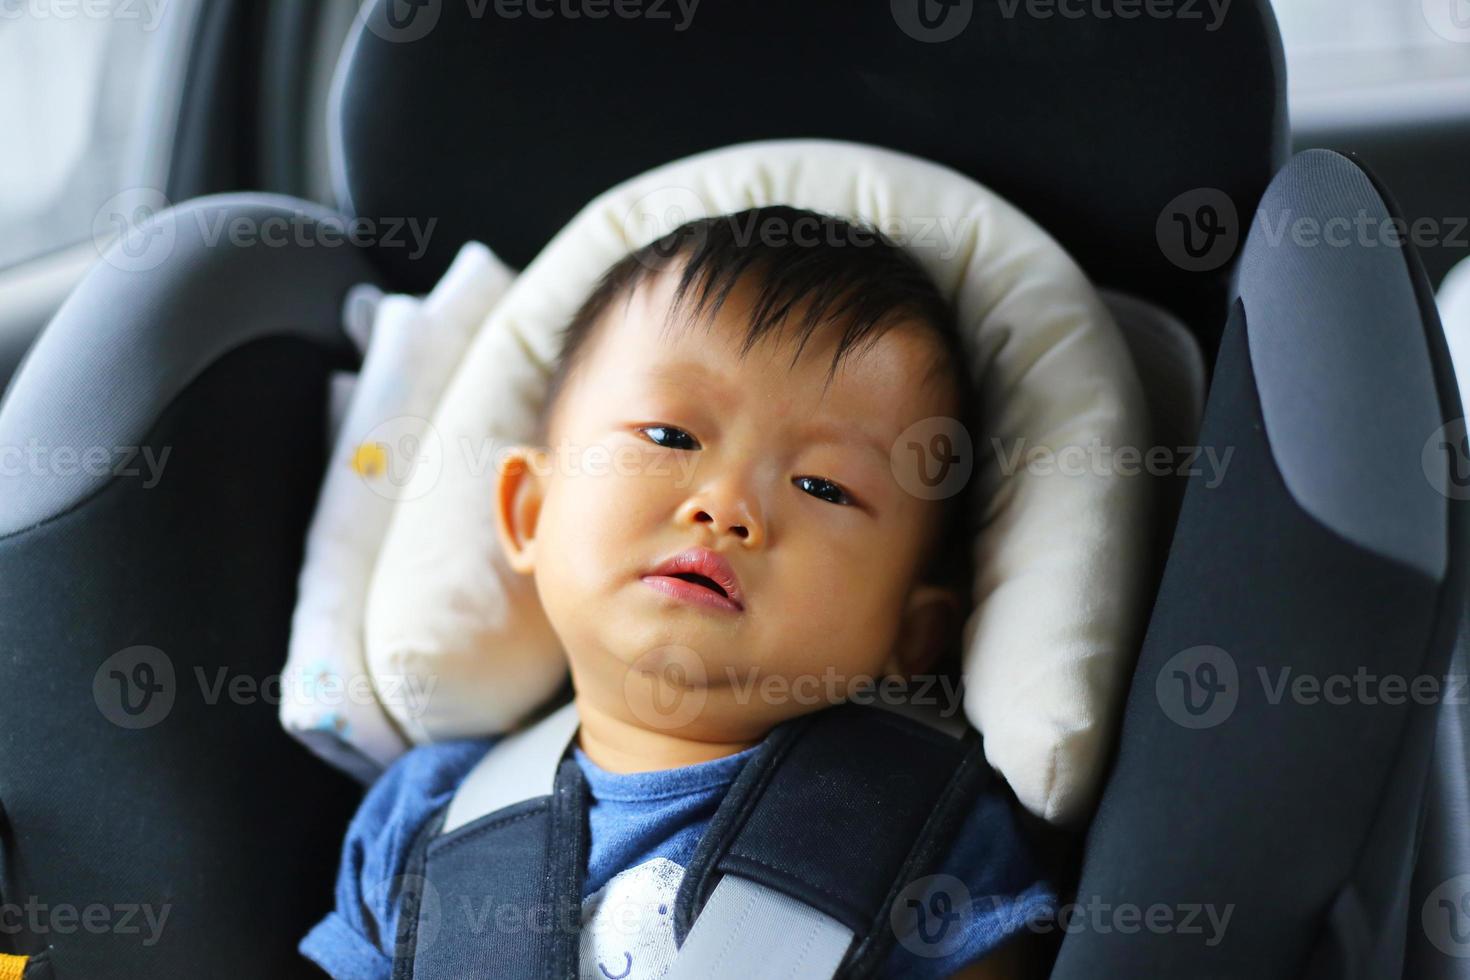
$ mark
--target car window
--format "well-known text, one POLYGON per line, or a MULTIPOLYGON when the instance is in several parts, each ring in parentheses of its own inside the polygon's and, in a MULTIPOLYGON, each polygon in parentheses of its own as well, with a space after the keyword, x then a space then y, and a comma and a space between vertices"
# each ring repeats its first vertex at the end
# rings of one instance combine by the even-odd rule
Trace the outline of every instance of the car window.
POLYGON ((1470 109, 1465 86, 1470 83, 1470 0, 1272 0, 1286 47, 1292 101, 1294 105, 1339 96, 1398 90, 1421 101, 1454 100, 1464 109, 1470 109))
POLYGON ((0 0, 0 133, 4 133, 7 152, 0 155, 0 269, 88 238, 108 226, 108 213, 132 214, 160 198, 177 114, 187 27, 192 23, 193 0, 0 0))

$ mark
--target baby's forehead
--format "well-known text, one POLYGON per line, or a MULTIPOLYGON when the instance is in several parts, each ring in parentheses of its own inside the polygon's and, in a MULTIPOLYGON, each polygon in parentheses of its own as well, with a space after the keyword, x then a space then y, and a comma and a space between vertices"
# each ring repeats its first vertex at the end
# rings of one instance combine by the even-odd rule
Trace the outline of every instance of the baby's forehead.
POLYGON ((847 324, 841 316, 803 330, 803 306, 794 306, 775 328, 753 339, 752 324, 762 299, 759 281, 750 275, 737 281, 719 306, 700 308, 693 291, 681 298, 676 295, 680 272, 676 269, 653 273, 634 285, 611 309, 600 329, 609 334, 607 347, 625 361, 637 358, 652 364, 703 364, 710 368, 764 372, 778 368, 793 383, 809 384, 814 375, 821 375, 823 386, 858 385, 874 398, 899 392, 910 384, 927 384, 941 369, 948 354, 931 327, 911 317, 896 316, 845 353, 838 363, 835 357, 847 324))
MULTIPOLYGON (((904 428, 920 419, 954 413, 952 389, 939 365, 944 352, 924 324, 899 322, 874 337, 867 349, 853 349, 833 367, 840 324, 820 325, 803 346, 791 328, 761 338, 749 351, 742 351, 750 318, 749 296, 736 293, 714 314, 686 318, 673 304, 672 284, 652 277, 609 305, 575 387, 571 417, 562 419, 577 428, 602 425, 607 412, 685 411, 715 414, 725 423, 737 416, 759 416, 763 430, 773 437, 781 430, 797 436, 865 434, 875 443, 890 444, 904 428)), ((563 425, 556 426, 559 436, 568 434, 563 425)))

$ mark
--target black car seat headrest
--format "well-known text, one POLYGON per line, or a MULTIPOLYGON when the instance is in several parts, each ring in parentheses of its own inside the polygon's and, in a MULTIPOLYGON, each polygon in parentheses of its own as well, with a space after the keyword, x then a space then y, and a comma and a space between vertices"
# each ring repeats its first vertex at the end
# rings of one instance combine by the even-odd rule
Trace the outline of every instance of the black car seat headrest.
POLYGON ((826 137, 878 144, 944 163, 990 186, 1034 217, 1070 251, 1097 282, 1160 301, 1195 327, 1211 352, 1226 310, 1229 244, 1211 249, 1222 235, 1234 238, 1287 153, 1285 78, 1279 35, 1267 0, 1244 0, 1224 5, 1188 0, 1100 12, 1075 0, 907 0, 862 4, 833 0, 793 4, 772 0, 628 0, 566 13, 546 0, 373 0, 364 8, 340 64, 329 118, 339 205, 355 215, 385 222, 436 221, 423 254, 385 224, 375 256, 393 287, 420 292, 430 288, 466 240, 482 240, 514 266, 523 266, 589 200, 618 181, 698 151, 763 138, 826 137))

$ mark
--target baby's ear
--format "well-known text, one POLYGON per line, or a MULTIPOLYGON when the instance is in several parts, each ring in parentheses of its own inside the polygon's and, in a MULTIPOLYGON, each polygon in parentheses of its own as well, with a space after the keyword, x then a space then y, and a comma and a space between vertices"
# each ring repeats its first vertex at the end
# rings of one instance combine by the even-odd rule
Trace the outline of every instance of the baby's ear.
POLYGON ((911 591, 903 613, 896 640, 884 669, 889 676, 911 678, 929 671, 943 652, 953 643, 961 627, 964 608, 960 595, 951 588, 920 582, 911 591))
POLYGON ((498 535, 508 563, 518 574, 530 574, 534 569, 534 552, 535 534, 545 490, 545 451, 532 446, 513 446, 501 453, 497 469, 495 507, 498 535))

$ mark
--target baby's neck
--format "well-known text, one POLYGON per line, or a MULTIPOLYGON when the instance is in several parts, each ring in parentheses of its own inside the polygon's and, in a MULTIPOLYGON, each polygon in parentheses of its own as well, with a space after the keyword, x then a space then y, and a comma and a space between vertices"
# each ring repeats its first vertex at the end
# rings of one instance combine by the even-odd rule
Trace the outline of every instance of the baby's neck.
POLYGON ((577 744, 593 763, 608 772, 623 773, 651 771, 683 767, 731 755, 750 747, 755 742, 711 742, 682 737, 676 734, 642 727, 602 712, 582 698, 577 698, 577 705, 580 721, 577 744))

